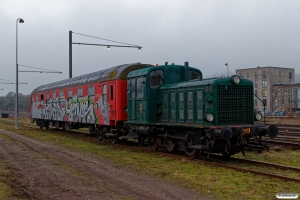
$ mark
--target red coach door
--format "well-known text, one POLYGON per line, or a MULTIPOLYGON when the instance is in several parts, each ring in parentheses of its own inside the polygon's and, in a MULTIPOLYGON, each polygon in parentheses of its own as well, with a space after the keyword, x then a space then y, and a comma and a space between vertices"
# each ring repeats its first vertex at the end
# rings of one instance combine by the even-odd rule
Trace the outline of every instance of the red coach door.
POLYGON ((116 120, 116 93, 115 82, 113 82, 108 84, 108 102, 110 109, 110 120, 116 120))

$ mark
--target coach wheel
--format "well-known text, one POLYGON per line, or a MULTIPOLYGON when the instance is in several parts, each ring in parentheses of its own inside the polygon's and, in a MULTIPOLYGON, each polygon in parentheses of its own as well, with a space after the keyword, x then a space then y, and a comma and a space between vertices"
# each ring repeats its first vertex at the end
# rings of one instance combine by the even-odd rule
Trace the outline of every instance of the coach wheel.
POLYGON ((165 144, 165 148, 168 149, 166 150, 170 152, 174 151, 175 147, 175 142, 171 139, 166 139, 165 144))
POLYGON ((222 154, 224 158, 228 158, 234 154, 234 152, 227 152, 224 151, 220 153, 222 154))
POLYGON ((109 141, 113 144, 114 144, 119 140, 119 136, 114 136, 116 137, 109 137, 109 141))
POLYGON ((148 137, 148 143, 150 150, 154 151, 158 151, 160 146, 161 146, 161 138, 159 137, 152 136, 148 137))

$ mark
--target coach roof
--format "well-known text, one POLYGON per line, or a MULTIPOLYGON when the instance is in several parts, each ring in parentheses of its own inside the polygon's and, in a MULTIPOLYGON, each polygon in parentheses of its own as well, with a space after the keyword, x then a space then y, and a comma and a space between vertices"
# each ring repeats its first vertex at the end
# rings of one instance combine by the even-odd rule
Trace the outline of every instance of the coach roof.
POLYGON ((121 65, 107 69, 99 71, 94 72, 87 74, 63 80, 40 86, 35 89, 34 89, 32 93, 36 93, 46 91, 59 89, 69 87, 79 86, 88 84, 97 83, 110 80, 126 80, 127 76, 128 73, 134 70, 135 70, 147 67, 147 65, 145 64, 138 63, 134 63, 132 64, 127 64, 121 65))

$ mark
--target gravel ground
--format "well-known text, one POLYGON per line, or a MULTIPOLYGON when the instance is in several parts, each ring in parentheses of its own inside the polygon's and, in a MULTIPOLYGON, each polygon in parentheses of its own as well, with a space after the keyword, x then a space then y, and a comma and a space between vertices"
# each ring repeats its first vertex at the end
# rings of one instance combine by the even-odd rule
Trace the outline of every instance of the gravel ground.
POLYGON ((0 138, 0 160, 4 160, 7 167, 12 174, 5 174, 7 183, 16 190, 20 197, 31 199, 186 199, 205 199, 205 198, 189 189, 179 187, 162 181, 149 176, 138 174, 132 170, 117 166, 106 159, 89 153, 77 151, 53 144, 43 142, 7 131, 0 129, 0 134, 10 137, 10 140, 0 138))

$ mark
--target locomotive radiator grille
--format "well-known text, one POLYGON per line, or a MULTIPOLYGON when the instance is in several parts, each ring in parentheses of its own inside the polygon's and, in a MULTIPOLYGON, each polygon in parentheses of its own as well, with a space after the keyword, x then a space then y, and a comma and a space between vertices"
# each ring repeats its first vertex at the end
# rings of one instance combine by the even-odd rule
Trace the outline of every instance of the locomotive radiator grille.
POLYGON ((217 85, 218 91, 218 124, 221 125, 244 124, 251 124, 252 121, 251 116, 251 110, 252 88, 251 86, 231 85, 226 86, 224 85, 217 85))

